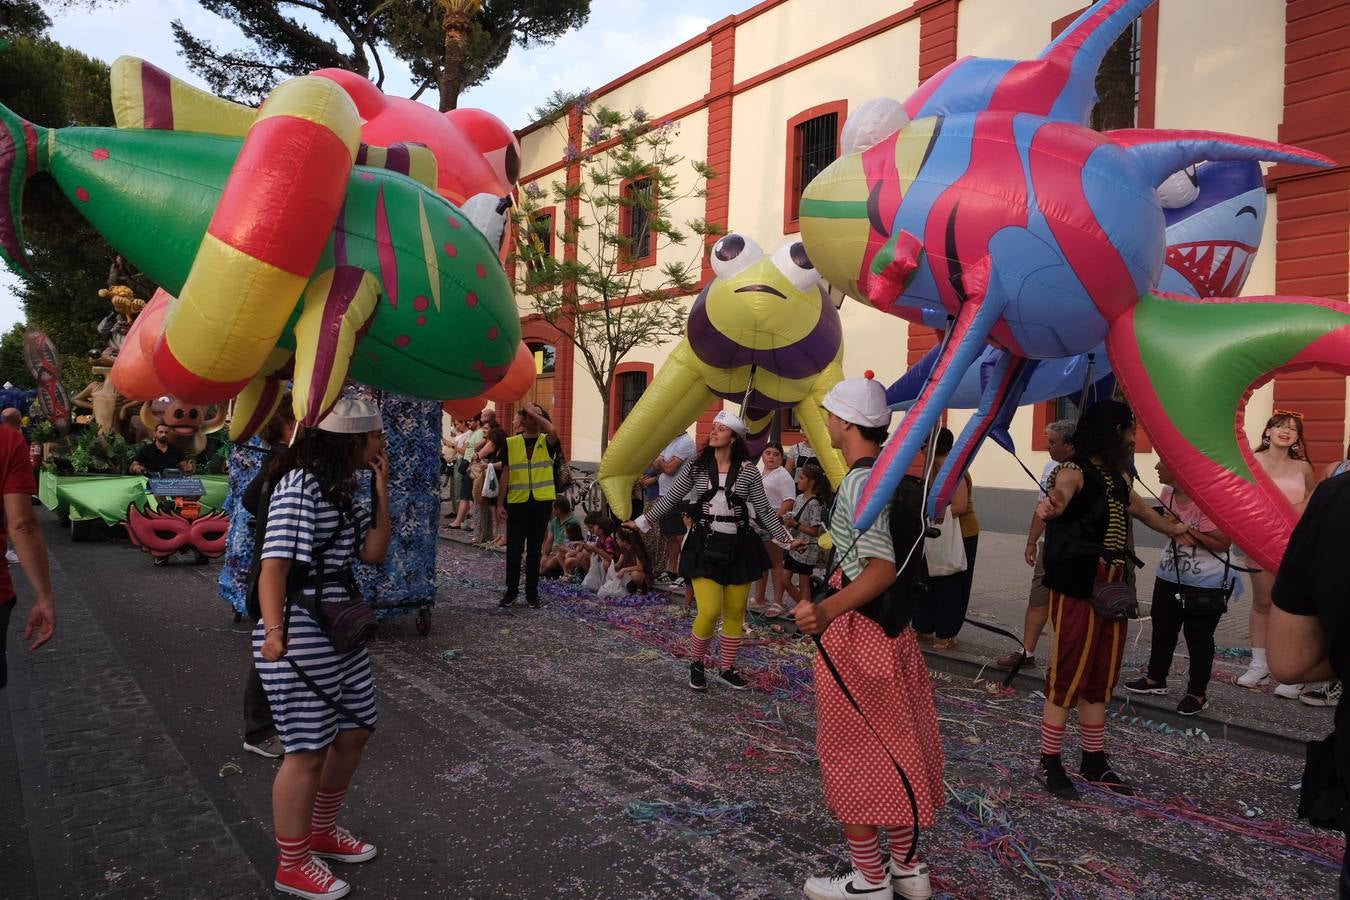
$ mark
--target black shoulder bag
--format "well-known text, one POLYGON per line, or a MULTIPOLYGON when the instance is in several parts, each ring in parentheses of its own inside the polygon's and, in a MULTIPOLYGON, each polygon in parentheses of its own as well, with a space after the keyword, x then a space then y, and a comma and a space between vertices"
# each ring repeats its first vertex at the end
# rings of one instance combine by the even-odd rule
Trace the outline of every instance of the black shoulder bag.
MULTIPOLYGON (((1227 612, 1228 602, 1233 592, 1236 581, 1229 578, 1231 567, 1228 553, 1222 559, 1225 567, 1221 587, 1203 587, 1187 585, 1182 582, 1178 562, 1180 550, 1174 537, 1170 539, 1175 572, 1180 589, 1175 596, 1186 614, 1204 615, 1223 614, 1227 612)), ((1199 545, 1208 553, 1218 559, 1218 555, 1203 545, 1199 545)), ((1169 505, 1167 511, 1179 519, 1169 505)))

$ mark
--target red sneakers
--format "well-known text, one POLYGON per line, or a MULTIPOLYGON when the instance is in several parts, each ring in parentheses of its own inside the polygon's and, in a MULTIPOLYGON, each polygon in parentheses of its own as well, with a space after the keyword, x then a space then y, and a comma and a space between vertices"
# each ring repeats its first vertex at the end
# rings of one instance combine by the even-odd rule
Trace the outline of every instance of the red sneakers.
POLYGON ((375 845, 357 839, 348 830, 337 826, 330 834, 312 834, 310 850, 313 855, 346 863, 361 863, 374 858, 379 853, 375 845))
POLYGON ((351 889, 348 883, 334 876, 325 863, 311 856, 306 863, 297 867, 278 867, 273 886, 280 892, 312 900, 337 900, 348 895, 351 889))

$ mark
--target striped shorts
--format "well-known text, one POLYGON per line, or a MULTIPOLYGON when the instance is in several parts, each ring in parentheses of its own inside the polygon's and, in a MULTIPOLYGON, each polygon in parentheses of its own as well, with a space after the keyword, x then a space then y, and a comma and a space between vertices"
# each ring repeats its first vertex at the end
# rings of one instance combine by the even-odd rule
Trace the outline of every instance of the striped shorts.
MULTIPOLYGON (((1106 620, 1097 614, 1089 600, 1049 590, 1049 621, 1053 631, 1051 658, 1047 672, 1045 692, 1049 703, 1071 709, 1080 701, 1088 703, 1104 703, 1109 701, 1120 674, 1128 627, 1126 619, 1106 620)), ((1125 572, 1121 566, 1114 566, 1109 572, 1099 569, 1098 577, 1114 582, 1123 580, 1125 572)))
POLYGON ((288 632, 286 656, 272 663, 262 658, 261 652, 265 628, 260 620, 252 634, 254 662, 265 689, 279 736, 287 753, 325 750, 335 739, 338 732, 363 727, 341 715, 307 686, 287 660, 293 660, 331 698, 341 703, 365 723, 373 726, 378 718, 367 650, 361 647, 342 656, 337 653, 312 617, 303 609, 292 607, 288 632))

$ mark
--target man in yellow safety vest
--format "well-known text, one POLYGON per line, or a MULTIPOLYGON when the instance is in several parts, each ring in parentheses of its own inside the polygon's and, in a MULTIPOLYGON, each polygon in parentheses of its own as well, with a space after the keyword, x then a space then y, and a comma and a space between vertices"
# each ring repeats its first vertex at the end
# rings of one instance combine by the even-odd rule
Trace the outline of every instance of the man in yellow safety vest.
POLYGON ((521 555, 525 553, 525 593, 528 606, 539 608, 538 585, 543 541, 556 493, 554 461, 561 450, 556 430, 545 410, 537 404, 526 403, 517 414, 518 433, 506 440, 507 458, 497 502, 498 517, 506 520, 506 590, 498 606, 505 608, 511 606, 518 597, 521 555))

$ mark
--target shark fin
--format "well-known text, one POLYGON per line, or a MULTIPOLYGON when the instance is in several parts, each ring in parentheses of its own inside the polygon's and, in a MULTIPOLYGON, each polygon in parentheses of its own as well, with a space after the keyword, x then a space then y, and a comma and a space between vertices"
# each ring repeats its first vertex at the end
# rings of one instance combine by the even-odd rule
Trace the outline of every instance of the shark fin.
POLYGON ((297 421, 307 427, 316 426, 341 395, 355 346, 368 327, 375 313, 380 291, 379 281, 370 272, 351 266, 339 266, 321 273, 305 289, 302 312, 294 327, 296 343, 292 401, 297 421))
POLYGON ((171 130, 212 134, 243 138, 258 115, 257 109, 217 97, 190 85, 137 57, 123 56, 114 61, 110 71, 111 95, 116 127, 126 129, 171 130))
POLYGON ((1144 169, 1149 180, 1155 187, 1185 167, 1206 160, 1257 160, 1323 167, 1334 166, 1335 162, 1322 154, 1283 144, 1219 132, 1157 129, 1125 129, 1106 132, 1106 136, 1124 149, 1127 154, 1144 169))

